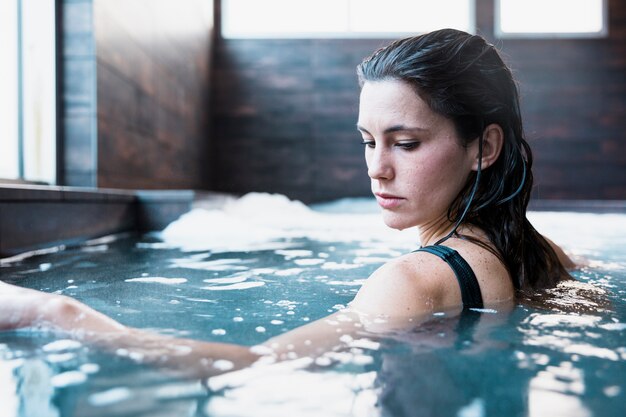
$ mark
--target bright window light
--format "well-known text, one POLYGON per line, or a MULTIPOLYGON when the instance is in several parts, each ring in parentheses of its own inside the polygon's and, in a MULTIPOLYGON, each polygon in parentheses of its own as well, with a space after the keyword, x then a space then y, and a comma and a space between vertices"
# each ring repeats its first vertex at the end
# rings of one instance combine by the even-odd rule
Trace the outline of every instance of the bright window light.
POLYGON ((350 10, 350 30, 354 32, 369 33, 385 32, 390 33, 421 33, 443 28, 453 28, 470 32, 474 32, 474 2, 462 0, 425 0, 421 1, 417 0, 410 1, 404 0, 352 0, 350 10))
POLYGON ((55 56, 56 52, 55 39, 55 0, 0 0, 0 48, 3 63, 0 67, 0 179, 18 179, 49 183, 56 183, 56 87, 55 56))
POLYGON ((327 38, 374 37, 395 37, 399 34, 420 33, 447 27, 456 28, 470 32, 474 32, 474 0, 385 0, 251 0, 222 0, 221 30, 223 38, 327 38))
POLYGON ((17 19, 18 13, 16 1, 0 1, 0 50, 2 55, 0 69, 0 178, 9 179, 19 178, 18 139, 18 112, 17 108, 18 98, 18 30, 17 19))
POLYGON ((22 30, 22 132, 24 167, 24 179, 49 183, 56 183, 56 83, 55 60, 55 0, 21 0, 22 30))
POLYGON ((501 36, 549 36, 594 37, 606 36, 607 30, 607 21, 606 0, 498 0, 496 14, 496 33, 501 36))

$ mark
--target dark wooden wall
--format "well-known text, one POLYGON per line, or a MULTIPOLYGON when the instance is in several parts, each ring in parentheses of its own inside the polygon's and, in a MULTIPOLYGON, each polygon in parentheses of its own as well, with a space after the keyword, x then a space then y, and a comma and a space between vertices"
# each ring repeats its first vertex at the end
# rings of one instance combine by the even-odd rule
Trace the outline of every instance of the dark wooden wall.
POLYGON ((534 152, 535 160, 534 171, 537 197, 547 199, 626 199, 626 3, 622 0, 609 0, 609 37, 604 39, 496 40, 487 30, 485 34, 501 47, 520 84, 525 130, 534 152))
POLYGON ((210 110, 209 105, 211 56, 213 33, 213 6, 211 0, 94 0, 93 8, 97 58, 97 113, 98 117, 97 182, 98 187, 125 188, 186 188, 205 189, 209 187, 208 175, 210 110))
MULTIPOLYGON (((226 40, 217 38, 214 73, 212 159, 213 187, 219 190, 233 192, 262 191, 283 193, 306 202, 370 194, 359 136, 354 127, 357 118, 358 90, 354 69, 361 59, 390 40, 226 40)), ((582 199, 626 199, 626 7, 622 0, 609 0, 610 25, 608 38, 581 40, 550 39, 496 40, 493 36, 493 0, 477 0, 479 32, 496 44, 503 52, 520 82, 527 133, 535 154, 536 196, 543 198, 582 199)))

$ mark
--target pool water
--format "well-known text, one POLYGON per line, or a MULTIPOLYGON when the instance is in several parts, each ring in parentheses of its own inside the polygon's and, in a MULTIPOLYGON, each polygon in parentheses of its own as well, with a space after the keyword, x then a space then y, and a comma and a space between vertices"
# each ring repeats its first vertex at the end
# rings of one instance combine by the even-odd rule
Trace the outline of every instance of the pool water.
MULTIPOLYGON (((110 353, 45 331, 25 330, 0 333, 0 416, 460 416, 626 416, 626 216, 573 213, 529 213, 534 226, 575 255, 586 259, 589 265, 574 273, 578 281, 545 294, 541 304, 518 304, 511 312, 486 310, 461 319, 437 313, 424 325, 378 338, 357 340, 346 351, 332 352, 312 360, 301 359, 225 373, 205 381, 186 379, 136 360, 123 349, 110 353)), ((344 200, 311 208, 279 196, 250 194, 218 210, 193 210, 159 234, 106 237, 81 246, 1 260, 0 279, 35 289, 72 296, 127 325, 181 337, 251 345, 337 311, 349 303, 366 277, 384 262, 418 246, 414 231, 394 232, 383 227, 372 200, 344 200)))

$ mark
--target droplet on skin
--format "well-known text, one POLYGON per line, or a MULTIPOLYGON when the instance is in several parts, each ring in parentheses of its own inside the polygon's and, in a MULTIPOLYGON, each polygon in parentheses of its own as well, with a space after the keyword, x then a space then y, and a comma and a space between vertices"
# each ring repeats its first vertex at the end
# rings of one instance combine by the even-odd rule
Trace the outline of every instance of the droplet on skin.
POLYGON ((234 368, 234 363, 230 361, 221 359, 219 360, 218 360, 213 363, 213 367, 221 371, 228 371, 234 368))
POLYGON ((326 357, 320 357, 315 360, 315 364, 319 366, 330 366, 332 363, 331 359, 326 357))
POLYGON ((250 348, 250 352, 262 356, 269 355, 273 353, 273 350, 265 346, 261 345, 255 345, 250 348))

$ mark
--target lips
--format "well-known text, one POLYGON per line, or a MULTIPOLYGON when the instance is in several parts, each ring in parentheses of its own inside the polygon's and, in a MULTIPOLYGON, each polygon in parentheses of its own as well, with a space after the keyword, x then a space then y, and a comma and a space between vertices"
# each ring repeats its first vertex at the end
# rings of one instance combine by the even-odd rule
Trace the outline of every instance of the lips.
POLYGON ((397 207, 403 202, 404 198, 390 194, 384 193, 375 193, 376 198, 378 203, 382 208, 387 209, 392 209, 397 207))

